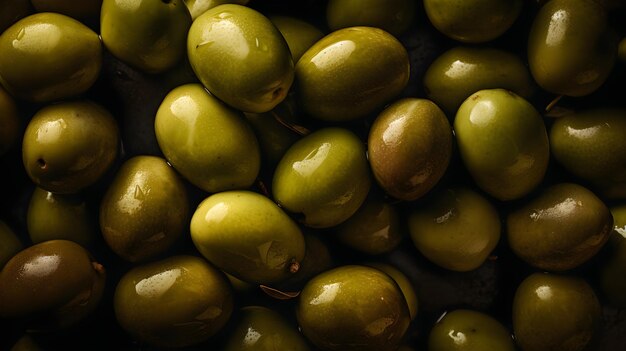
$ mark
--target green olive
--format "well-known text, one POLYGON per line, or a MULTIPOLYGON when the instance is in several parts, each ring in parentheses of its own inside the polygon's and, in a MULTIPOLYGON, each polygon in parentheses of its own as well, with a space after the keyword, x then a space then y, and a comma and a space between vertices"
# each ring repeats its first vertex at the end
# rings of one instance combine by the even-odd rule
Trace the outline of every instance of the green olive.
POLYGON ((507 236, 509 245, 514 253, 533 266, 542 269, 552 271, 562 271, 574 268, 586 262, 598 252, 607 241, 613 228, 613 218, 608 208, 594 193, 582 186, 572 183, 560 183, 546 189, 525 204, 511 212, 507 218, 507 236))
POLYGON ((485 350, 512 351, 516 350, 514 342, 510 332, 497 320, 493 317, 482 312, 464 309, 457 309, 446 313, 439 319, 430 332, 428 338, 428 351, 481 351, 485 350))
POLYGON ((534 273, 524 279, 515 292, 512 311, 512 320, 516 343, 523 351, 536 351, 555 350, 582 351, 589 344, 600 325, 601 319, 601 306, 591 286, 584 280, 578 277, 543 273, 534 273))
POLYGON ((20 126, 21 122, 19 117, 16 103, 10 95, 0 86, 0 124, 2 127, 0 130, 0 157, 4 154, 13 147, 14 147, 18 140, 19 135, 21 132, 20 126))
POLYGON ((371 176, 364 145, 354 133, 345 128, 327 127, 316 131, 302 138, 289 148, 275 169, 272 185, 273 198, 286 210, 303 216, 302 222, 307 226, 318 228, 327 228, 340 224, 354 214, 362 204, 367 196, 371 185, 371 176))
POLYGON ((159 73, 170 69, 184 57, 187 34, 192 22, 189 12, 182 0, 165 0, 161 1, 147 0, 103 0, 100 23, 102 43, 115 56, 121 60, 147 73, 159 73))
POLYGON ((36 102, 49 102, 77 96, 90 89, 99 76, 102 64, 102 46, 98 34, 77 20, 61 14, 47 12, 30 15, 15 23, 0 35, 0 82, 8 92, 19 98, 36 102))
POLYGON ((26 128, 22 145, 22 151, 23 163, 29 177, 40 187, 48 191, 59 193, 75 193, 97 182, 112 165, 118 156, 120 140, 118 127, 115 118, 102 106, 90 101, 70 101, 47 106, 39 110, 30 121, 26 128))
POLYGON ((456 271, 471 271, 482 265, 495 248, 500 239, 501 227, 498 211, 489 201, 478 193, 470 189, 461 187, 442 190, 431 200, 422 207, 414 208, 409 217, 409 228, 411 237, 414 244, 423 255, 436 264, 444 268, 456 271))
POLYGON ((424 8, 428 18, 435 28, 450 38, 466 43, 480 43, 492 40, 500 36, 508 30, 518 18, 523 4, 523 0, 424 0, 424 8))
POLYGON ((535 80, 541 88, 552 93, 573 96, 582 96, 590 94, 601 86, 610 74, 616 58, 617 50, 617 38, 611 34, 608 24, 608 15, 605 8, 595 0, 549 0, 539 11, 535 17, 529 33, 528 46, 528 61, 531 72, 535 80))
POLYGON ((358 26, 340 29, 330 33, 318 41, 305 52, 296 65, 296 90, 299 101, 304 111, 315 118, 327 121, 340 122, 363 118, 381 108, 400 93, 408 83, 410 65, 407 50, 394 36, 379 28, 358 26))
POLYGON ((380 28, 396 36, 400 35, 407 31, 414 21, 417 13, 417 1, 413 0, 330 0, 327 5, 326 12, 326 18, 329 28, 334 31, 343 28, 358 26, 367 26, 380 28))
POLYGON ((122 328, 140 342, 161 348, 184 347, 194 345, 206 340, 220 331, 230 319, 233 309, 232 288, 223 274, 203 259, 193 256, 178 255, 134 267, 122 276, 115 289, 113 305, 117 320, 122 328))
POLYGON ((260 113, 269 111, 286 98, 294 78, 294 63, 287 43, 280 32, 266 16, 251 8, 236 4, 223 4, 210 9, 194 20, 188 34, 187 51, 191 66, 201 82, 210 92, 227 104, 242 111, 260 113))
POLYGON ((474 93, 463 102, 455 117, 454 128, 462 162, 480 188, 499 200, 511 200, 523 197, 535 188, 542 181, 547 169, 550 154, 548 137, 545 125, 539 113, 528 101, 514 93, 503 89, 486 89, 474 93))
POLYGON ((314 25, 308 22, 295 17, 289 16, 274 15, 268 17, 279 30, 285 39, 292 55, 294 63, 296 63, 306 51, 316 42, 324 36, 324 33, 314 25))
POLYGON ((248 0, 183 0, 188 9, 190 13, 193 21, 202 14, 208 10, 219 5, 228 3, 232 3, 236 4, 245 5, 250 1, 248 0))
POLYGON ((366 265, 376 268, 387 274, 397 283, 400 288, 407 303, 411 320, 413 320, 417 317, 418 309, 418 299, 417 294, 415 288, 407 276, 407 275, 394 266, 390 264, 378 262, 371 263, 367 263, 366 265))
POLYGON ((456 46, 442 53, 429 65, 424 77, 424 87, 429 98, 445 111, 447 116, 452 120, 458 109, 465 99, 478 90, 498 88, 510 90, 524 98, 529 98, 533 91, 534 82, 526 65, 519 57, 512 53, 495 48, 483 47, 456 46))

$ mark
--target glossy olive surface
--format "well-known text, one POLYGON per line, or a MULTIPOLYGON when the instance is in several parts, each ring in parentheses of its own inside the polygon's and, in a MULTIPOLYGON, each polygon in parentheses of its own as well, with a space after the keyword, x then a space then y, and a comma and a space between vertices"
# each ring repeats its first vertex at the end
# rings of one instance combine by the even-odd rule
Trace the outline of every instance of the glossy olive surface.
POLYGON ((191 237, 196 247, 208 260, 227 273, 248 282, 267 284, 285 280, 297 271, 305 253, 305 242, 300 228, 280 207, 263 195, 249 191, 226 191, 209 196, 201 202, 193 215, 190 225, 191 237))
POLYGON ((326 12, 326 20, 329 28, 332 30, 356 26, 367 26, 380 28, 396 36, 403 34, 414 21, 418 10, 418 2, 414 0, 330 0, 327 5, 326 12))
POLYGON ((434 195, 433 199, 423 206, 414 209, 408 218, 410 235, 414 244, 423 255, 436 264, 444 268, 456 271, 471 271, 483 264, 499 242, 501 230, 500 218, 498 212, 492 203, 477 192, 468 188, 447 188, 434 195))
POLYGON ((88 90, 95 82, 99 76, 102 64, 102 46, 98 34, 80 22, 70 17, 55 13, 38 13, 26 17, 11 26, 0 35, 0 83, 13 95, 22 99, 37 102, 48 102, 77 96, 88 90))
POLYGON ((600 304, 591 286, 584 280, 578 277, 543 273, 534 273, 523 280, 517 289, 513 300, 512 319, 516 343, 523 351, 537 351, 554 350, 575 351, 584 350, 589 343, 600 324, 601 314, 600 304))
POLYGON ((418 314, 419 303, 416 291, 414 285, 404 273, 391 264, 376 262, 367 263, 367 265, 378 269, 387 274, 395 281, 400 288, 407 303, 411 320, 414 320, 418 314))
POLYGON ((609 75, 615 62, 617 51, 617 39, 611 31, 608 25, 608 16, 605 8, 595 0, 551 0, 541 7, 534 20, 529 33, 528 46, 528 61, 530 70, 535 80, 544 90, 557 94, 572 96, 582 96, 587 95, 598 89, 605 81, 609 75))
POLYGON ((250 1, 248 0, 183 0, 188 9, 190 13, 193 20, 208 10, 214 7, 222 4, 231 3, 245 5, 250 1))
POLYGON ((251 8, 236 4, 223 4, 210 9, 194 20, 188 34, 187 51, 190 63, 198 78, 209 91, 224 102, 242 111, 260 113, 269 111, 285 98, 294 78, 294 63, 287 43, 280 32, 265 15, 251 8))
POLYGON ((452 152, 452 130, 449 122, 442 110, 430 100, 415 98, 406 98, 395 101, 383 110, 374 121, 369 131, 368 140, 368 159, 374 176, 377 182, 388 194, 397 199, 409 201, 416 200, 430 191, 439 181, 444 174, 449 164, 452 152))
POLYGON ((190 215, 186 187, 178 174, 162 157, 148 156, 136 156, 125 161, 119 169, 102 199, 100 207, 99 219, 101 232, 108 246, 118 255, 131 262, 143 261, 163 253, 173 245, 186 231, 190 215))
POLYGON ((208 92, 199 84, 187 84, 175 88, 167 94, 157 110, 154 127, 159 147, 172 166, 188 180, 199 188, 211 193, 240 188, 246 188, 252 185, 256 178, 260 168, 260 150, 256 136, 241 112, 229 107, 208 92))
POLYGON ((558 119, 554 123, 550 131, 550 142, 552 154, 557 161, 573 174, 591 183, 595 189, 606 198, 621 199, 626 199, 626 139, 622 136, 626 135, 626 109, 608 108, 595 108, 575 112, 558 119))
POLYGON ((511 333, 495 318, 487 314, 478 311, 463 309, 456 309, 444 314, 431 330, 428 339, 428 351, 480 351, 487 350, 510 351, 515 351, 516 349, 511 333))
POLYGON ((530 264, 543 270, 556 271, 562 271, 574 268, 584 263, 596 254, 607 241, 613 228, 613 218, 608 208, 594 193, 582 186, 572 183, 561 183, 548 188, 508 215, 506 224, 508 243, 511 248, 517 255, 530 264))
POLYGON ((358 26, 335 30, 318 41, 305 52, 296 65, 296 87, 299 100, 305 112, 317 119, 339 122, 362 118, 380 108, 401 92, 408 83, 410 65, 407 51, 395 37, 382 29, 371 27, 358 26))
POLYGON ((38 243, 50 240, 58 239, 71 240, 87 248, 91 247, 99 233, 95 218, 92 213, 90 213, 84 198, 78 194, 55 194, 37 187, 33 191, 30 199, 26 215, 27 226, 29 237, 33 243, 38 243))
POLYGON ((466 43, 480 43, 492 40, 500 36, 512 26, 521 12, 523 1, 519 0, 424 0, 424 8, 428 18, 435 28, 447 36, 458 41, 466 43))
POLYGON ((2 127, 0 130, 0 156, 1 156, 14 146, 18 141, 21 130, 21 121, 18 115, 17 106, 14 100, 0 85, 0 124, 2 127))
POLYGON ((316 42, 324 36, 324 32, 314 25, 308 22, 292 16, 273 15, 268 17, 278 29, 285 39, 291 52, 294 63, 296 63, 305 52, 316 42))
POLYGON ((100 21, 100 29, 102 41, 107 50, 123 61, 147 73, 159 73, 171 68, 183 58, 186 51, 186 40, 188 31, 192 21, 190 13, 182 0, 167 0, 163 1, 145 0, 103 0, 100 21))
POLYGON ((459 107, 467 97, 480 90, 499 88, 510 90, 522 97, 529 98, 534 90, 534 83, 525 62, 518 56, 510 52, 489 47, 455 46, 442 53, 429 65, 424 77, 424 87, 428 97, 444 110, 449 119, 453 120, 459 107))
POLYGON ((138 341, 161 348, 182 347, 193 345, 208 339, 223 328, 230 318, 233 310, 232 288, 223 274, 203 259, 195 256, 177 255, 161 260, 133 267, 119 281, 115 290, 114 301, 115 315, 121 326, 138 341))
POLYGON ((118 156, 120 140, 119 131, 116 120, 103 106, 90 101, 71 101, 49 105, 39 110, 30 121, 26 128, 22 144, 22 155, 24 167, 32 181, 40 187, 46 190, 57 193, 75 193, 97 182, 107 170, 111 167, 118 156))
POLYGON ((90 253, 77 243, 65 240, 52 240, 27 247, 18 253, 6 263, 0 274, 0 316, 5 317, 21 317, 27 319, 34 330, 52 330, 71 326, 86 318, 97 306, 102 296, 106 275, 104 268, 92 258, 90 253))
POLYGON ((288 211, 303 215, 302 222, 309 227, 325 228, 340 224, 354 214, 365 200, 371 185, 371 176, 364 145, 354 133, 344 128, 330 127, 315 131, 299 140, 289 148, 275 169, 272 184, 272 192, 274 200, 288 211))
POLYGON ((410 323, 408 306, 401 290, 391 277, 379 270, 371 267, 356 265, 346 265, 324 272, 311 279, 301 292, 296 311, 297 320, 304 335, 319 348, 326 350, 369 350, 384 351, 397 349, 410 323))
POLYGON ((454 123, 454 129, 462 162, 480 188, 499 200, 508 200, 517 199, 524 196, 534 189, 542 180, 547 170, 550 152, 547 131, 539 112, 526 100, 513 92, 502 89, 486 89, 474 93, 463 102, 456 115, 454 123))
POLYGON ((274 310, 263 306, 247 306, 240 309, 237 325, 233 331, 228 337, 228 341, 223 351, 270 351, 279 350, 308 351, 310 348, 301 333, 280 314, 274 310))
POLYGON ((340 241, 347 246, 355 250, 371 255, 377 255, 389 252, 396 248, 400 243, 404 237, 404 233, 401 227, 400 216, 396 208, 392 205, 384 201, 383 197, 372 196, 368 196, 357 212, 340 225, 336 227, 337 236, 340 241))
POLYGON ((11 227, 8 226, 4 221, 0 220, 0 269, 16 254, 23 249, 24 246, 11 227))

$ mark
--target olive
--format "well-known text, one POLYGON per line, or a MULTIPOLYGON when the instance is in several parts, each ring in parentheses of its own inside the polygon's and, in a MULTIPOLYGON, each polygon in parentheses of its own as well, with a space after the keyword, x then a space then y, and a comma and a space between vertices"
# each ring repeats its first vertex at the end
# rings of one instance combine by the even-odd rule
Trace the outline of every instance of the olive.
POLYGON ((192 21, 188 10, 182 0, 165 0, 161 1, 145 0, 103 0, 100 21, 100 28, 102 41, 107 50, 123 61, 147 73, 159 73, 170 69, 184 57, 185 51, 187 34, 192 21))
POLYGON ((608 24, 608 15, 605 8, 595 0, 551 0, 542 6, 534 19, 529 33, 528 46, 528 62, 531 73, 538 85, 545 90, 552 93, 571 96, 585 96, 597 90, 605 81, 609 75, 615 62, 617 50, 617 39, 610 31, 608 24))
POLYGON ((371 263, 366 263, 366 265, 376 268, 389 275, 399 286, 407 303, 411 320, 413 320, 417 317, 419 301, 413 284, 405 274, 393 265, 379 262, 373 262, 371 263))
POLYGON ((188 9, 190 13, 193 20, 208 10, 214 7, 222 4, 231 3, 245 5, 250 1, 248 0, 183 0, 188 9))
POLYGON ((73 18, 57 13, 46 12, 30 15, 15 23, 0 35, 0 82, 8 92, 19 98, 36 102, 49 102, 77 96, 86 92, 96 81, 99 76, 102 64, 102 45, 98 36, 93 30, 73 18))
POLYGON ((370 128, 368 138, 368 159, 374 176, 378 184, 391 196, 397 199, 409 201, 415 200, 423 196, 431 190, 443 176, 449 164, 452 153, 452 130, 449 122, 442 110, 430 100, 415 98, 405 98, 396 101, 387 106, 376 118, 370 128))
POLYGON ((523 205, 509 213, 506 223, 508 243, 514 253, 533 266, 544 270, 555 271, 562 271, 572 269, 586 262, 598 252, 607 241, 613 228, 613 218, 607 206, 591 191, 580 185, 572 183, 560 183, 546 189, 523 205))
POLYGON ((286 211, 303 215, 302 222, 307 226, 317 228, 328 228, 342 223, 355 213, 365 200, 371 185, 371 176, 364 145, 356 135, 347 129, 338 127, 330 127, 318 130, 302 138, 291 146, 280 161, 275 170, 272 183, 272 193, 274 198, 286 211))
POLYGON ((39 110, 30 121, 26 128, 22 145, 23 164, 29 176, 35 184, 48 191, 58 193, 75 193, 97 182, 112 166, 118 155, 120 141, 117 123, 109 111, 99 104, 89 101, 70 101, 47 106, 39 110))
POLYGON ((56 194, 36 187, 31 196, 28 206, 26 217, 28 232, 30 238, 33 243, 38 243, 50 240, 59 239, 70 240, 75 242, 86 248, 91 248, 98 234, 94 216, 90 213, 85 200, 80 194, 56 194))
POLYGON ((118 255, 131 262, 145 261, 167 251, 186 231, 190 213, 185 185, 179 175, 163 158, 152 156, 135 156, 127 160, 122 164, 101 200, 99 216, 100 227, 103 237, 110 248, 118 255))
POLYGON ((17 105, 13 98, 0 86, 0 124, 2 127, 0 130, 0 157, 9 150, 14 147, 18 140, 21 132, 21 122, 18 114, 17 105))
POLYGON ((305 240, 299 227, 282 209, 265 196, 251 191, 236 190, 217 193, 209 196, 200 203, 194 213, 190 225, 191 237, 197 249, 212 263, 227 273, 248 282, 267 284, 279 282, 285 280, 298 271, 305 252, 305 240))
POLYGON ((412 0, 329 0, 326 9, 326 20, 330 29, 334 31, 343 28, 358 26, 367 26, 380 28, 396 36, 403 34, 413 23, 416 17, 417 11, 417 1, 412 0))
POLYGON ((210 92, 227 104, 242 111, 260 113, 269 111, 285 98, 294 78, 294 63, 287 43, 280 32, 266 16, 251 8, 236 4, 224 4, 209 9, 193 21, 187 38, 187 52, 191 66, 201 82, 210 92))
POLYGON ((484 350, 515 351, 515 345, 511 334, 500 322, 490 315, 478 311, 465 309, 457 309, 445 313, 437 322, 433 327, 428 336, 428 351, 480 351, 484 350))
POLYGON ((461 159, 477 185, 490 195, 500 200, 511 200, 521 198, 536 188, 542 180, 547 170, 550 152, 548 137, 545 125, 538 111, 526 100, 513 92, 502 89, 486 89, 474 93, 463 102, 456 115, 454 122, 454 129, 461 159))
POLYGON ((0 317, 25 318, 32 330, 42 330, 46 331, 62 329, 75 325, 83 320, 93 312, 102 298, 106 276, 103 266, 94 260, 90 253, 80 245, 68 240, 51 240, 28 247, 19 252, 8 261, 0 273, 0 317))
POLYGON ((232 288, 223 274, 203 259, 196 256, 178 255, 134 267, 123 275, 116 286, 113 305, 116 318, 124 330, 137 340, 143 343, 162 348, 183 347, 197 344, 206 340, 221 330, 230 319, 233 309, 232 288))
POLYGON ((375 268, 359 265, 344 265, 322 273, 309 280, 300 294, 296 310, 297 320, 304 335, 316 346, 325 350, 358 350, 362 351, 375 350, 380 351, 397 350, 410 324, 410 316, 406 300, 397 284, 390 276, 375 268))
POLYGON ((168 162, 190 182, 205 191, 213 193, 227 190, 247 188, 253 184, 260 170, 260 151, 257 138, 241 112, 226 105, 205 90, 200 84, 193 83, 176 87, 165 96, 156 113, 154 128, 158 144, 168 162))
POLYGON ((523 61, 516 55, 507 51, 488 47, 455 46, 440 54, 428 67, 425 73, 423 83, 428 97, 444 110, 449 119, 453 120, 458 109, 465 99, 475 92, 485 89, 501 88, 509 90, 524 98, 530 98, 533 92, 534 83, 528 69, 523 61))
POLYGON ((621 204, 611 207, 610 209, 614 219, 613 231, 606 245, 608 249, 605 254, 606 260, 599 266, 600 286, 602 292, 612 306, 619 308, 626 308, 626 282, 623 278, 626 271, 626 205, 621 204))
POLYGON ((480 43, 492 40, 500 36, 510 28, 520 15, 523 4, 523 0, 424 0, 424 7, 427 17, 435 28, 450 38, 466 43, 480 43))
POLYGON ((425 204, 412 210, 408 218, 411 238, 418 250, 427 258, 436 264, 444 268, 456 271, 471 271, 482 265, 495 248, 500 238, 501 227, 499 215, 493 204, 477 192, 467 188, 460 187, 444 189, 435 194, 433 198, 425 204))
POLYGON ((296 65, 296 90, 299 102, 305 112, 317 119, 334 122, 348 121, 366 117, 397 96, 405 87, 409 81, 410 65, 407 50, 395 37, 381 29, 372 27, 357 26, 337 30, 330 33, 311 46, 302 56, 296 65))
POLYGON ((514 296, 512 312, 513 329, 516 342, 522 351, 534 351, 557 350, 577 351, 582 350, 589 344, 600 325, 601 317, 601 307, 593 289, 585 280, 574 276, 560 275, 545 273, 533 273, 524 279, 519 285, 514 296))
POLYGON ((282 34, 286 41, 291 52, 294 63, 298 61, 303 54, 316 42, 324 36, 324 33, 316 26, 308 22, 295 17, 289 16, 273 15, 268 17, 282 34))

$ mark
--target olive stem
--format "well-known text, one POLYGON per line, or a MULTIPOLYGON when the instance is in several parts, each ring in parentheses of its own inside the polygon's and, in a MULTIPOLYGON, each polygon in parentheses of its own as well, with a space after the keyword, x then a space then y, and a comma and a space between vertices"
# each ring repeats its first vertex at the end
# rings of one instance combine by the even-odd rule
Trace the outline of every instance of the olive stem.
POLYGON ((296 125, 291 124, 283 120, 276 112, 272 111, 270 111, 270 112, 275 119, 277 121, 282 125, 301 136, 304 136, 310 134, 310 130, 302 126, 296 125))
POLYGON ((561 99, 563 96, 564 95, 559 95, 548 104, 545 109, 546 112, 550 112, 561 99))

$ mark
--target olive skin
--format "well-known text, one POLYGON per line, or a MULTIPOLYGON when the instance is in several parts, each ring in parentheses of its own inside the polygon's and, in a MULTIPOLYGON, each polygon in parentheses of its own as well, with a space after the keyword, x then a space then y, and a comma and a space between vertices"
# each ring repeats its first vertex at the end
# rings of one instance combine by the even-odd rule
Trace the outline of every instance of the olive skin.
POLYGON ((294 64, 296 63, 307 50, 316 42, 324 36, 324 33, 317 27, 310 23, 295 17, 289 16, 273 15, 268 17, 281 33, 285 39, 291 52, 294 64))
POLYGON ((211 8, 194 20, 189 31, 187 42, 187 51, 190 64, 202 84, 215 96, 234 108, 247 112, 261 113, 269 111, 285 99, 294 79, 294 63, 287 43, 280 32, 266 16, 251 8, 236 4, 224 4, 211 8))
POLYGON ((501 230, 500 218, 497 210, 489 201, 478 193, 468 188, 461 187, 445 189, 438 193, 425 205, 412 210, 409 216, 409 230, 412 241, 418 250, 428 259, 441 267, 451 270, 461 272, 474 270, 483 264, 499 242, 501 230))
POLYGON ((550 142, 552 154, 558 162, 574 175, 590 182, 595 189, 606 198, 613 199, 626 199, 626 141, 623 136, 626 132, 626 109, 610 108, 594 108, 575 112, 555 120, 550 131, 550 142))
POLYGON ((426 194, 437 184, 444 174, 449 164, 452 152, 452 130, 449 122, 442 110, 430 100, 415 98, 404 98, 394 102, 382 111, 373 122, 368 135, 368 158, 374 176, 377 182, 385 192, 397 199, 409 201, 415 200, 426 194))
POLYGON ((26 128, 22 144, 22 153, 23 163, 28 175, 34 183, 43 189, 56 193, 75 193, 97 182, 112 165, 118 156, 120 138, 117 123, 111 114, 102 106, 90 101, 70 101, 47 106, 39 110, 30 121, 26 128))
POLYGON ((221 330, 231 317, 233 309, 233 299, 232 288, 223 273, 201 258, 187 255, 178 255, 134 267, 122 276, 115 289, 113 305, 116 318, 122 328, 138 341, 161 348, 182 347, 190 346, 205 341, 221 330))
POLYGON ((183 0, 188 9, 190 13, 193 20, 208 10, 214 7, 222 4, 231 3, 245 5, 250 1, 248 0, 183 0))
POLYGON ((424 9, 429 20, 441 33, 455 40, 465 43, 483 43, 499 37, 511 27, 521 12, 523 1, 519 0, 424 0, 424 9))
POLYGON ((9 93, 15 97, 33 102, 41 103, 75 97, 87 91, 95 82, 99 76, 102 64, 102 46, 98 34, 80 22, 70 17, 55 13, 38 13, 26 17, 15 23, 0 35, 0 82, 9 93))
POLYGON ((8 261, 0 273, 0 316, 6 318, 26 318, 34 330, 59 330, 76 324, 91 314, 102 298, 106 275, 103 266, 94 261, 90 253, 77 243, 65 240, 51 240, 25 248, 8 261))
POLYGON ((223 271, 247 282, 263 284, 276 283, 287 279, 297 272, 305 254, 305 240, 299 227, 284 211, 268 198, 261 194, 243 190, 239 191, 226 191, 211 195, 202 201, 198 206, 192 217, 190 225, 191 238, 195 246, 203 256, 223 271))
POLYGON ((399 94, 408 83, 410 66, 408 54, 405 48, 394 36, 379 28, 359 26, 340 29, 332 32, 318 41, 305 52, 296 65, 296 89, 298 100, 304 111, 315 118, 326 121, 339 122, 354 120, 365 117, 374 112, 399 94))
POLYGON ((338 240, 348 247, 357 251, 371 255, 378 255, 390 252, 398 246, 404 237, 404 233, 401 228, 400 217, 397 209, 392 205, 384 201, 383 197, 368 196, 358 210, 352 216, 336 227, 337 236, 338 240))
POLYGON ((155 1, 151 0, 103 0, 100 19, 101 36, 103 44, 114 56, 146 73, 158 73, 163 72, 171 68, 183 58, 185 53, 187 34, 192 22, 190 14, 182 0, 155 1))
POLYGON ((14 147, 18 140, 19 135, 21 132, 21 122, 19 117, 16 103, 10 95, 0 86, 0 124, 2 127, 0 130, 0 157, 4 154, 13 147, 14 147))
POLYGON ((517 345, 524 351, 539 351, 550 350, 579 351, 584 349, 589 343, 601 322, 601 306, 591 286, 584 280, 578 277, 545 273, 533 273, 522 281, 515 292, 512 310, 513 329, 517 345))
POLYGON ((275 109, 269 112, 259 114, 257 113, 244 113, 247 120, 254 131, 258 141, 261 154, 261 164, 269 166, 272 169, 276 166, 284 154, 294 142, 300 139, 299 135, 293 131, 287 128, 272 115, 275 109))
POLYGON ((525 64, 519 57, 512 53, 494 48, 484 47, 456 46, 440 54, 428 67, 424 76, 424 88, 429 99, 436 103, 447 115, 452 120, 463 101, 472 94, 478 90, 500 88, 510 90, 522 97, 528 98, 532 95, 534 88, 534 83, 528 69, 525 64))
POLYGON ((0 269, 16 254, 22 250, 24 246, 13 230, 7 225, 4 221, 0 220, 0 269))
POLYGON ((99 18, 103 0, 84 0, 80 1, 62 0, 30 0, 37 13, 38 12, 54 12, 59 13, 78 19, 84 19, 99 18))
POLYGON ((478 311, 463 309, 457 309, 446 313, 433 327, 428 337, 428 351, 480 351, 487 350, 510 351, 515 351, 516 348, 510 332, 496 319, 489 315, 478 311))
POLYGON ((595 255, 607 241, 613 227, 613 218, 608 208, 594 193, 580 185, 572 183, 559 183, 544 190, 540 194, 509 214, 506 222, 508 243, 515 254, 534 267, 550 271, 565 271, 579 266, 595 255))
POLYGON ((145 261, 167 251, 186 230, 190 212, 185 185, 179 175, 163 158, 152 156, 135 156, 125 161, 115 175, 101 201, 99 219, 101 232, 107 244, 117 255, 130 262, 145 261))
POLYGON ((257 138, 241 112, 226 105, 209 93, 199 84, 191 84, 181 85, 168 93, 157 110, 154 127, 158 144, 164 155, 174 168, 193 184, 206 191, 212 193, 228 190, 246 188, 253 184, 260 170, 260 149, 257 138))
POLYGON ((406 275, 401 271, 394 266, 386 263, 376 262, 371 263, 367 263, 366 265, 376 268, 390 276, 397 284, 400 288, 407 303, 411 320, 414 320, 417 316, 419 304, 417 294, 415 289, 413 285, 406 275))
POLYGON ((355 350, 366 351, 370 350, 385 351, 396 350, 409 326, 410 320, 408 306, 401 290, 392 278, 376 268, 358 265, 348 265, 338 267, 322 273, 311 279, 305 286, 300 295, 296 309, 296 317, 303 334, 319 349, 348 351, 355 350))
POLYGON ((26 215, 26 220, 29 237, 33 243, 38 243, 50 240, 59 239, 70 240, 75 242, 86 248, 90 248, 94 242, 97 235, 99 235, 95 221, 88 209, 85 199, 78 194, 55 194, 36 187, 31 196, 26 215))
POLYGON ((303 232, 305 243, 305 255, 301 262, 298 271, 287 279, 275 287, 281 291, 300 291, 303 287, 311 278, 320 273, 334 267, 335 263, 328 246, 325 242, 320 239, 319 233, 303 232))
POLYGON ((594 0, 551 0, 541 7, 535 18, 530 30, 527 49, 529 67, 534 79, 541 88, 552 93, 577 97, 587 95, 598 89, 602 85, 609 75, 616 59, 617 47, 617 40, 609 31, 607 14, 605 8, 594 0))
POLYGON ((367 26, 380 28, 396 36, 403 34, 413 23, 417 13, 417 1, 413 0, 330 0, 327 5, 326 10, 326 19, 328 26, 332 31, 344 28, 356 26, 367 26))
POLYGON ((304 338, 295 327, 295 325, 291 325, 284 317, 274 310, 263 306, 247 306, 240 309, 239 314, 239 319, 232 333, 228 336, 228 340, 223 351, 269 351, 278 350, 309 351, 310 349, 304 338), (250 330, 254 331, 254 338, 250 334, 250 330))
POLYGON ((490 195, 500 200, 506 201, 521 198, 534 189, 542 180, 547 169, 550 154, 548 137, 545 125, 537 110, 530 103, 513 92, 502 89, 486 89, 474 93, 463 102, 455 116, 454 129, 461 159, 477 185, 490 195))
POLYGON ((315 228, 328 228, 342 223, 355 213, 365 200, 371 186, 371 176, 364 145, 355 134, 347 129, 338 127, 327 127, 316 131, 302 138, 289 148, 275 169, 272 184, 272 194, 276 202, 286 210, 303 216, 301 221, 304 225, 315 228))

